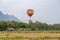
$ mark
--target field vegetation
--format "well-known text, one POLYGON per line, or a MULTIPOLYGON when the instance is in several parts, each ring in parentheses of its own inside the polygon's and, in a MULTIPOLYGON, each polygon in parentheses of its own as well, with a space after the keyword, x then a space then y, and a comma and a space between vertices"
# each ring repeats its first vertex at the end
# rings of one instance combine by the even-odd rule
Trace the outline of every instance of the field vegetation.
POLYGON ((27 23, 22 22, 8 21, 0 21, 0 40, 60 40, 60 24, 52 24, 54 25, 49 24, 49 25, 45 23, 42 23, 37 21, 34 23, 29 24, 27 23))
POLYGON ((0 32, 0 40, 60 40, 60 31, 19 31, 21 32, 17 31, 2 31, 4 32, 0 32))

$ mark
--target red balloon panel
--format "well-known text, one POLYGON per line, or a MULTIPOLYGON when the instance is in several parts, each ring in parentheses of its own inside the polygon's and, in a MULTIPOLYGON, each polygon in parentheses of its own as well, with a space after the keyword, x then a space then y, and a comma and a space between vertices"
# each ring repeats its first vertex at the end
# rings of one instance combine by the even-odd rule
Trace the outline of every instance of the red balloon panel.
POLYGON ((28 14, 30 18, 33 14, 28 14))

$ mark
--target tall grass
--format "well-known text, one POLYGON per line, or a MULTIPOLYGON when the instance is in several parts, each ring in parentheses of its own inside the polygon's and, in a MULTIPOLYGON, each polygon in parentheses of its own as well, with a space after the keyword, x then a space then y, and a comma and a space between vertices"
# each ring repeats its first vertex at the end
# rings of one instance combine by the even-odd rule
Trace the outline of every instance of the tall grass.
POLYGON ((4 32, 0 32, 0 40, 60 40, 60 32, 58 31, 19 31, 21 32, 13 31, 2 31, 4 32))

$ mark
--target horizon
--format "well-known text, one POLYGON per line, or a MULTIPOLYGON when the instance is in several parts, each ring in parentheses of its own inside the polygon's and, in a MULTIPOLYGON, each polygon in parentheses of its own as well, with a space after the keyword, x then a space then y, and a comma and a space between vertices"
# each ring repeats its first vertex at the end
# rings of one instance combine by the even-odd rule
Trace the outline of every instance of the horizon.
POLYGON ((0 0, 0 11, 4 12, 2 13, 4 14, 13 15, 19 19, 23 22, 26 22, 27 23, 30 18, 29 17, 26 12, 28 9, 33 9, 34 10, 34 14, 31 19, 32 19, 33 22, 38 21, 44 23, 51 24, 55 24, 60 23, 60 2, 59 4, 60 1, 58 0, 0 0))

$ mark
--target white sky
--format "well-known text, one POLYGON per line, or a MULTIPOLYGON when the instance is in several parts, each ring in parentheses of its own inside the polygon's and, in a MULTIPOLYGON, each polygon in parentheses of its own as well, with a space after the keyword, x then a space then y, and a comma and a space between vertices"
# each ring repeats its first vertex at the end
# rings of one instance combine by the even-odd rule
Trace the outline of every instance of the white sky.
POLYGON ((51 24, 60 23, 60 0, 0 0, 0 11, 1 11, 5 14, 13 15, 20 19, 20 20, 24 22, 28 22, 29 18, 26 13, 26 10, 31 8, 31 10, 32 8, 35 12, 31 19, 34 21, 39 21, 45 23, 45 22, 49 24, 51 24))

